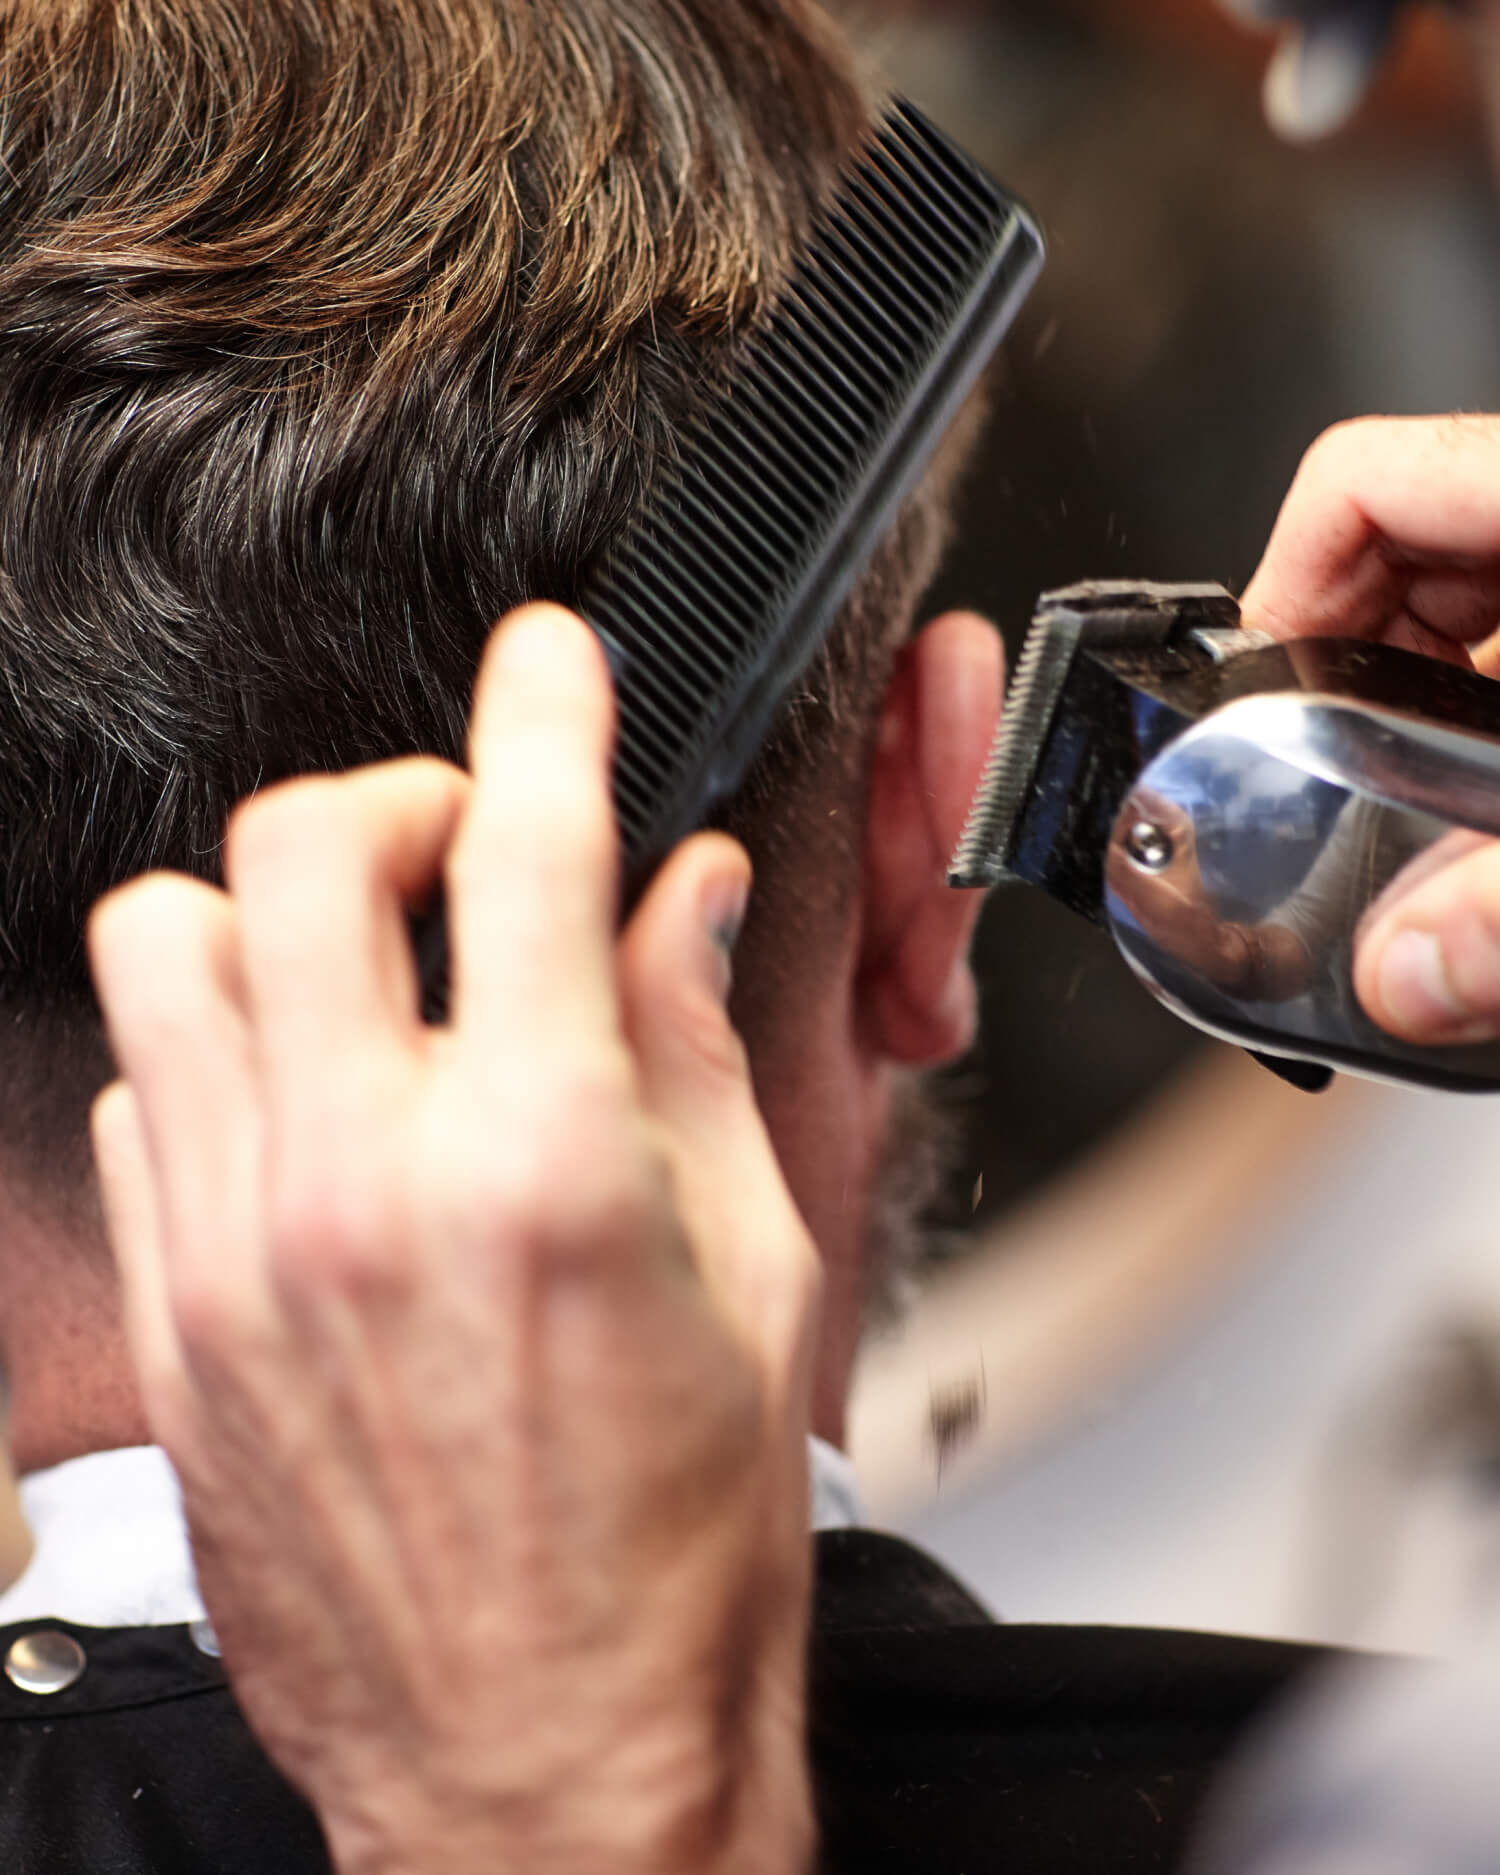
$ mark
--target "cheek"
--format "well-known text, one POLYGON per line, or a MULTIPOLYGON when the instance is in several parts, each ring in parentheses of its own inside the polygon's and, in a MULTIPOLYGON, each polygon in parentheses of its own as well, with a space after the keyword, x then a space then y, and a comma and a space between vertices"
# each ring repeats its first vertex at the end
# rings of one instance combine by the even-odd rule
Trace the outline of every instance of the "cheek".
POLYGON ((842 849, 837 854, 827 847, 786 869, 759 867, 747 919, 732 961, 731 1019, 749 1053, 757 1095, 762 1103, 796 1089, 816 1066, 835 1058, 848 1031, 864 909, 856 862, 842 849))

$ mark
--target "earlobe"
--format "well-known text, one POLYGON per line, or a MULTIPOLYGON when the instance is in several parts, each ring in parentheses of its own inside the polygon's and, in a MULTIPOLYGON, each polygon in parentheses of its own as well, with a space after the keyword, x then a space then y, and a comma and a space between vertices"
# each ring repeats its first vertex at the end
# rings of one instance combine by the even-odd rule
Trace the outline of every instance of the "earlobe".
POLYGON ((1003 685, 1003 648, 993 627, 971 613, 953 613, 934 621, 903 649, 891 681, 872 768, 864 875, 865 915, 858 990, 875 1045, 887 1058, 905 1065, 931 1065, 963 1052, 972 1042, 977 1004, 967 956, 980 904, 979 894, 951 890, 946 883, 946 866, 963 827, 995 733, 1003 685))

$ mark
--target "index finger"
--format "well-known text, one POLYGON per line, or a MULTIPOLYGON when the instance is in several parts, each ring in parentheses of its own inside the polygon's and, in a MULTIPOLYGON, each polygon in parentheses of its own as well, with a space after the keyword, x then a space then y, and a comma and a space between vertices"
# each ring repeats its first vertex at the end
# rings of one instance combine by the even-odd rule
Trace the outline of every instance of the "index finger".
POLYGON ((1281 511, 1263 561, 1242 602, 1243 623, 1282 639, 1313 635, 1345 635, 1379 639, 1465 662, 1458 647, 1488 637, 1500 616, 1500 417, 1457 416, 1437 419, 1367 419, 1331 429, 1307 454, 1281 511))
POLYGON ((614 970, 618 859, 610 780, 615 704, 607 664, 596 637, 577 617, 556 606, 537 605, 512 614, 493 634, 477 681, 470 735, 470 765, 476 782, 446 865, 456 1028, 488 1050, 528 1033, 545 1033, 554 1044, 620 1032, 614 970))

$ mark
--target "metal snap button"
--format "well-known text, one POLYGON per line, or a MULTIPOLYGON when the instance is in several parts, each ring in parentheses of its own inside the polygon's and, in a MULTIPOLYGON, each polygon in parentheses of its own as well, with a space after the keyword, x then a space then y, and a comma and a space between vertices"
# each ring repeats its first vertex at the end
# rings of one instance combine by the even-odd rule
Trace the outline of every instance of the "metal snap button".
POLYGON ((5 1675, 21 1690, 45 1696, 64 1690, 76 1682, 85 1670, 87 1662, 84 1650, 76 1640, 59 1630, 43 1629, 18 1638, 8 1650, 4 1664, 5 1675))
POLYGON ((189 1623, 189 1635, 195 1647, 204 1655, 216 1659, 221 1655, 220 1644, 215 1629, 209 1620, 202 1618, 189 1623))

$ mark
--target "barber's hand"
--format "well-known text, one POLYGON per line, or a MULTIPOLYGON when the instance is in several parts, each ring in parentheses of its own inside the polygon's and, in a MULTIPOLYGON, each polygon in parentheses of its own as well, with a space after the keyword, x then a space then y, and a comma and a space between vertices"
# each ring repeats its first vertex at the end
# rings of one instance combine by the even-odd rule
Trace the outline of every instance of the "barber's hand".
POLYGON ((237 1694, 266 1748, 315 1805, 342 1875, 614 1875, 799 1870, 811 1854, 802 1693, 808 1578, 806 1422, 817 1261, 758 1116, 742 1051, 726 1015, 727 955, 749 882, 744 852, 720 835, 682 846, 617 939, 615 838, 607 779, 613 704, 605 663, 587 628, 553 608, 528 608, 496 633, 476 693, 469 774, 423 759, 275 787, 237 811, 229 832, 226 893, 167 874, 133 883, 103 902, 90 929, 94 970, 123 1077, 97 1103, 94 1137, 147 1413, 181 1476, 201 1584, 237 1694), (424 1027, 404 916, 444 877, 454 979, 451 1025, 424 1027))
MULTIPOLYGON (((1283 508, 1261 567, 1243 599, 1243 623, 1283 638, 1345 634, 1390 643, 1495 674, 1493 647, 1485 646, 1500 623, 1500 416, 1361 421, 1332 430, 1311 449, 1283 508)), ((1367 1012, 1392 1033, 1417 1043, 1475 1041, 1500 1037, 1500 843, 1466 834, 1444 843, 1397 878, 1362 928, 1356 954, 1355 987, 1367 1012)))
POLYGON ((1191 816, 1176 804, 1152 792, 1139 788, 1127 801, 1121 818, 1149 823, 1167 838, 1172 856, 1166 865, 1150 871, 1134 863, 1120 842, 1111 840, 1106 861, 1106 887, 1153 941, 1218 987, 1237 990, 1249 960, 1240 926, 1228 925, 1216 916, 1203 882, 1196 849, 1196 830, 1191 816))

